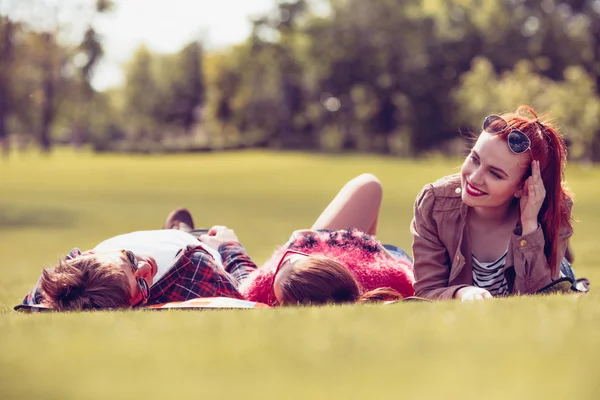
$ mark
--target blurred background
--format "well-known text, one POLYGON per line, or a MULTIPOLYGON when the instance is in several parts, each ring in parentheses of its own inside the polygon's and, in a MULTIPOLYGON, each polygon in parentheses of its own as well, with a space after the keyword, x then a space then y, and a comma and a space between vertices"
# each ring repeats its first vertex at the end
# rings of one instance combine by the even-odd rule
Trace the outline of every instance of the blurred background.
POLYGON ((188 0, 0 0, 0 138, 5 154, 29 148, 51 151, 56 146, 85 146, 97 151, 146 152, 208 151, 255 147, 335 152, 352 151, 411 156, 434 152, 452 155, 462 151, 465 132, 478 131, 484 115, 515 109, 520 104, 530 104, 543 113, 549 112, 569 141, 571 158, 592 161, 600 159, 600 85, 600 0, 188 0))

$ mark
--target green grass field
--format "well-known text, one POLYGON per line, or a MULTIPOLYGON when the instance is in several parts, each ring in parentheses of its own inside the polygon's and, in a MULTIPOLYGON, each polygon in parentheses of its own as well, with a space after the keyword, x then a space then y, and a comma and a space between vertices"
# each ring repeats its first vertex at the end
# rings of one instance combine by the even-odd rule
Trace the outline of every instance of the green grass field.
MULTIPOLYGON (((412 241, 408 230, 414 198, 424 184, 459 169, 460 160, 402 160, 364 156, 337 156, 251 152, 201 155, 132 157, 61 152, 48 158, 29 153, 0 161, 0 399, 148 399, 197 398, 216 399, 311 398, 522 399, 600 399, 600 295, 595 291, 583 297, 563 296, 498 299, 474 304, 438 303, 226 311, 111 312, 25 315, 11 310, 36 281, 42 267, 48 266, 75 246, 86 250, 108 236, 134 230, 159 228, 169 210, 184 204, 193 211, 198 225, 224 224, 234 228, 251 255, 259 264, 296 229, 308 227, 347 179, 366 171, 378 175, 384 186, 384 200, 378 238, 409 249, 412 241)), ((600 285, 600 269, 597 264, 600 186, 600 168, 570 165, 567 178, 576 195, 574 247, 577 273, 600 285)))

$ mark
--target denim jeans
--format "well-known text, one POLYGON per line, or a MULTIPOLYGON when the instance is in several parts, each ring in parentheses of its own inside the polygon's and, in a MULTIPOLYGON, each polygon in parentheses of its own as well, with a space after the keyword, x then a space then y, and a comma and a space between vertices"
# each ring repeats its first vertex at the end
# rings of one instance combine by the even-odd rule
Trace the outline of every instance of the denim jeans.
POLYGON ((383 244, 383 247, 396 258, 407 258, 412 263, 413 261, 410 255, 403 250, 396 246, 389 244, 383 244))

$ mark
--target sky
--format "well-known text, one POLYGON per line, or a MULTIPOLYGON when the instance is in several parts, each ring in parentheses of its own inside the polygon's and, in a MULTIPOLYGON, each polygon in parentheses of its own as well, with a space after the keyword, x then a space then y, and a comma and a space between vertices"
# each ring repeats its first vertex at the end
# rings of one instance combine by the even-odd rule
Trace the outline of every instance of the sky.
POLYGON ((249 34, 251 29, 249 17, 260 15, 272 9, 276 0, 116 0, 116 8, 109 14, 98 19, 96 25, 98 32, 102 35, 105 48, 105 56, 97 68, 93 82, 94 86, 98 91, 121 84, 123 79, 122 65, 127 61, 138 46, 145 44, 154 52, 175 52, 192 40, 200 38, 208 49, 220 48, 243 41, 249 34))

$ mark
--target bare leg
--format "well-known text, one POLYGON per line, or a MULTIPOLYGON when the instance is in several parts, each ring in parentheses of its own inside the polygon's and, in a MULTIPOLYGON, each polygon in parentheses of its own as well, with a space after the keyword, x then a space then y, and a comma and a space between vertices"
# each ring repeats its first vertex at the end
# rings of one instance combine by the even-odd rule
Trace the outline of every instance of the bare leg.
POLYGON ((319 217, 312 227, 312 230, 326 229, 333 230, 345 229, 353 227, 372 235, 376 235, 377 224, 382 198, 382 187, 377 177, 371 174, 363 174, 348 182, 340 191, 319 217))

